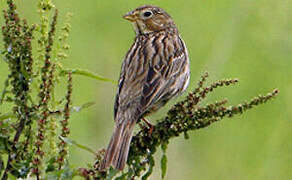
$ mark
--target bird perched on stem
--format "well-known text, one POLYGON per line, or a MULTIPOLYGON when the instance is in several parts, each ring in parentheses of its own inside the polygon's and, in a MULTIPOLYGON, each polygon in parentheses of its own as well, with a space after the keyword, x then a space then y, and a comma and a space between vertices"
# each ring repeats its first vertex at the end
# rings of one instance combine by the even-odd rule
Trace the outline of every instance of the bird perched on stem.
POLYGON ((132 22, 136 33, 135 41, 127 53, 124 59, 121 70, 118 89, 114 107, 114 113, 115 125, 113 134, 100 167, 101 171, 111 165, 115 168, 121 170, 125 167, 127 160, 130 144, 132 136, 132 132, 137 121, 147 115, 156 111, 167 103, 172 98, 182 93, 187 87, 189 83, 190 74, 188 53, 185 44, 181 38, 175 24, 170 16, 162 9, 155 6, 146 5, 139 7, 123 16, 123 18, 132 22))

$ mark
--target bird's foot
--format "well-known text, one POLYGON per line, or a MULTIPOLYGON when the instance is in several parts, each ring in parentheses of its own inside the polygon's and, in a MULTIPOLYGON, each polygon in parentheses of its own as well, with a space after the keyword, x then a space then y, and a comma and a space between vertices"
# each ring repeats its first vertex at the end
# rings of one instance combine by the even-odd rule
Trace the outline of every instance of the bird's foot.
POLYGON ((148 129, 149 127, 148 134, 151 135, 154 129, 154 125, 151 124, 146 118, 142 117, 141 119, 143 120, 146 125, 147 123, 148 129))

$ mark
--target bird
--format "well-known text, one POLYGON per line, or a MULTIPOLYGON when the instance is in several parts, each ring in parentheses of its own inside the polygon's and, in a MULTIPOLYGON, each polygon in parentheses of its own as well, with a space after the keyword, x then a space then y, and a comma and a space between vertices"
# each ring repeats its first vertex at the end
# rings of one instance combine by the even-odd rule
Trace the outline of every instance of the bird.
POLYGON ((185 44, 181 37, 173 20, 169 14, 161 8, 153 5, 144 5, 127 13, 122 17, 132 23, 136 34, 134 42, 126 54, 122 64, 116 97, 114 107, 114 116, 115 124, 113 133, 103 159, 100 165, 100 169, 104 170, 111 166, 118 170, 123 170, 127 162, 130 144, 132 138, 135 125, 139 120, 150 114, 155 112, 164 105, 171 99, 183 93, 188 86, 190 78, 190 66, 188 52, 185 44))

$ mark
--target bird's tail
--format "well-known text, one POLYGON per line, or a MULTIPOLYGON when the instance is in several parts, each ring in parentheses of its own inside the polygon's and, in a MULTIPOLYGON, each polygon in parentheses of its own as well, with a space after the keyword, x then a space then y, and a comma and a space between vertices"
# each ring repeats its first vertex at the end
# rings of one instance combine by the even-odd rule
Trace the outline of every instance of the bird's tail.
POLYGON ((115 126, 114 132, 111 138, 110 142, 106 151, 105 156, 101 164, 100 169, 102 170, 108 168, 111 164, 116 169, 122 170, 124 168, 127 161, 130 143, 132 138, 132 132, 135 125, 135 121, 127 120, 129 121, 125 120, 115 126))

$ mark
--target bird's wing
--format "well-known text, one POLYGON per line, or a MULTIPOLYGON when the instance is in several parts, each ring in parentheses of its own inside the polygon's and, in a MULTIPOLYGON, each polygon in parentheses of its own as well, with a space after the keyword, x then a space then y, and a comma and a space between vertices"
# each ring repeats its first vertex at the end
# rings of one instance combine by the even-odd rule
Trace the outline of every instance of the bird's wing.
POLYGON ((157 48, 157 55, 152 58, 148 66, 148 71, 145 82, 143 86, 142 96, 140 106, 141 104, 141 112, 144 113, 150 108, 157 103, 159 107, 161 101, 161 105, 165 104, 167 101, 177 94, 183 84, 183 83, 179 77, 184 66, 187 65, 187 52, 184 45, 183 41, 177 36, 168 38, 163 39, 161 43, 156 42, 163 45, 162 49, 157 48))
POLYGON ((137 68, 138 64, 137 63, 139 59, 140 55, 141 45, 140 40, 137 36, 135 40, 135 41, 127 53, 124 60, 122 64, 119 81, 118 88, 115 100, 114 109, 114 118, 116 121, 117 112, 118 112, 120 108, 125 109, 127 105, 128 106, 129 106, 135 96, 138 96, 135 93, 133 85, 138 79, 132 77, 136 75, 134 74, 133 74, 137 68))
POLYGON ((149 109, 155 103, 164 99, 168 100, 177 93, 177 78, 180 74, 181 67, 185 65, 187 56, 184 44, 178 36, 173 37, 163 36, 156 36, 143 41, 137 39, 129 51, 123 63, 119 82, 119 86, 116 98, 114 110, 115 120, 118 112, 119 111, 124 111, 130 108, 136 107, 135 113, 139 116, 149 109))

